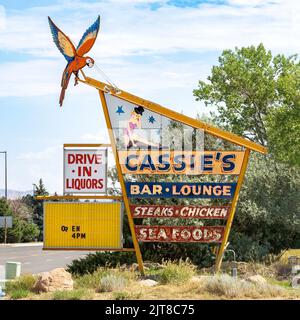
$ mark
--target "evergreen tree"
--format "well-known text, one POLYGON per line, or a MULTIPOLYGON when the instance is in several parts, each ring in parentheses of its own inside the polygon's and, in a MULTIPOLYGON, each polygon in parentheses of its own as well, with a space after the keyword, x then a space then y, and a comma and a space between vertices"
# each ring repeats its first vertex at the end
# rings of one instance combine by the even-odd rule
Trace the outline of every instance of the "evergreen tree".
POLYGON ((25 203, 33 208, 33 221, 38 227, 40 232, 39 236, 39 240, 42 241, 43 239, 43 202, 39 200, 36 199, 36 196, 45 196, 49 195, 49 194, 44 184, 42 179, 40 179, 38 183, 39 184, 34 184, 34 191, 33 196, 29 195, 27 195, 22 199, 25 203))

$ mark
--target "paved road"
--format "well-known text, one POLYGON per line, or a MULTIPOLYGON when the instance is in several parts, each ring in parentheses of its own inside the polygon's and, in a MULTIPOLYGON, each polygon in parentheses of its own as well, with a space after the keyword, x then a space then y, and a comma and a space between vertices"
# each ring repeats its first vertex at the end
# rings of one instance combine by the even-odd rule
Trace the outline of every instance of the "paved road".
MULTIPOLYGON (((84 251, 42 251, 42 244, 33 246, 0 246, 0 267, 4 265, 8 261, 21 262, 21 273, 30 273, 35 274, 46 271, 49 271, 55 268, 61 267, 65 267, 73 260, 84 256, 90 252, 84 251)), ((2 267, 0 270, 4 268, 2 267)))

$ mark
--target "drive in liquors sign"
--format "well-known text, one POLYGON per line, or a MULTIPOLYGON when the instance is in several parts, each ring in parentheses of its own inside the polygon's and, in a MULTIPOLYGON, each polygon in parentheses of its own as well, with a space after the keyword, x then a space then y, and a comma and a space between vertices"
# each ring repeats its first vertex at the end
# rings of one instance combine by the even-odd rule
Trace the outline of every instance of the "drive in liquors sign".
POLYGON ((107 188, 107 148, 73 149, 64 148, 64 194, 106 194, 107 188))

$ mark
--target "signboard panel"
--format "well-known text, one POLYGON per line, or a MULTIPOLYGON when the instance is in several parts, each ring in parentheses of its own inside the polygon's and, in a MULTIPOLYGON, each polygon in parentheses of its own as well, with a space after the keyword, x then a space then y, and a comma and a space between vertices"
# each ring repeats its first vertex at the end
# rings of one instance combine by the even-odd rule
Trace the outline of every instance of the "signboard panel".
POLYGON ((113 135, 116 143, 117 150, 138 150, 142 149, 147 150, 151 149, 154 150, 170 149, 170 146, 175 149, 180 150, 184 146, 184 150, 193 150, 192 145, 194 141, 197 150, 203 150, 204 144, 204 135, 203 130, 194 128, 188 125, 184 125, 178 121, 172 120, 167 116, 163 116, 159 113, 151 111, 144 106, 123 100, 108 93, 104 93, 105 104, 107 105, 107 110, 113 135))
POLYGON ((149 182, 126 182, 126 189, 128 197, 139 198, 229 198, 229 199, 233 197, 236 186, 236 183, 185 183, 149 182))
POLYGON ((229 213, 230 206, 194 206, 190 205, 186 206, 159 205, 158 205, 130 205, 130 209, 132 214, 134 218, 184 218, 213 219, 226 219, 229 213))
POLYGON ((175 151, 165 150, 159 151, 149 150, 130 150, 128 151, 119 151, 118 153, 122 171, 123 174, 184 174, 188 175, 211 174, 222 174, 239 175, 244 155, 244 151, 175 151))
POLYGON ((212 242, 216 242, 218 243, 222 241, 225 226, 206 226, 208 227, 200 226, 139 226, 135 226, 136 235, 139 241, 148 242, 200 242, 205 243, 212 242))
POLYGON ((83 202, 79 203, 71 202, 44 202, 44 249, 62 248, 67 249, 81 248, 102 249, 122 249, 122 217, 121 202, 115 202, 89 203, 83 202))
POLYGON ((89 193, 96 194, 106 194, 107 188, 107 148, 97 149, 64 149, 64 194, 85 194, 89 193))
POLYGON ((0 228, 12 228, 12 216, 1 216, 0 219, 0 228))

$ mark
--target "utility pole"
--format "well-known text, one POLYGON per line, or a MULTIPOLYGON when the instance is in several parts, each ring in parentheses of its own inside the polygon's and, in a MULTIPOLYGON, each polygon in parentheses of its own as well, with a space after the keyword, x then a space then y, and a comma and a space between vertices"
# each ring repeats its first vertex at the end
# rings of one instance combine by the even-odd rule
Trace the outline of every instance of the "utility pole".
POLYGON ((4 230, 5 228, 4 235, 4 242, 6 245, 7 239, 7 222, 5 217, 4 222, 4 230))
POLYGON ((5 195, 6 201, 8 197, 7 192, 7 151, 0 151, 0 153, 6 154, 5 155, 5 195))

